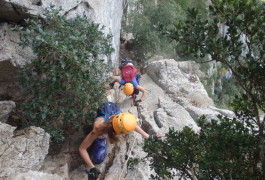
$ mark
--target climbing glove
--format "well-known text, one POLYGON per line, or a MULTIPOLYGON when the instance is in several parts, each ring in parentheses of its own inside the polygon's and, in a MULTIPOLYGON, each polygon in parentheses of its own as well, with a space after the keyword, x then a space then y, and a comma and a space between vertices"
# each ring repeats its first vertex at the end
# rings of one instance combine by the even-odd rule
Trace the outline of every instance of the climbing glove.
POLYGON ((114 83, 110 83, 109 85, 111 88, 111 90, 114 86, 114 83))
POLYGON ((155 134, 151 134, 151 136, 150 134, 148 139, 154 141, 158 140, 158 136, 155 134))
POLYGON ((88 176, 88 180, 97 180, 97 179, 101 173, 97 168, 91 168, 88 172, 87 170, 88 176))

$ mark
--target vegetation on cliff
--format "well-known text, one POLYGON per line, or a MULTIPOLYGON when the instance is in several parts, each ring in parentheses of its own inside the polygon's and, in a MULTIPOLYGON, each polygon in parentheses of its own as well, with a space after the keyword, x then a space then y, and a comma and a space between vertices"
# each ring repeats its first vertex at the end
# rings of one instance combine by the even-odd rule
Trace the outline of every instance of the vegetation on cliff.
POLYGON ((110 44, 110 36, 105 37, 99 25, 92 22, 85 16, 78 16, 72 19, 68 19, 62 14, 60 10, 52 7, 44 11, 43 17, 37 17, 26 21, 26 27, 16 27, 21 33, 22 46, 31 46, 37 57, 30 65, 25 65, 22 73, 23 85, 27 90, 24 95, 26 100, 20 107, 24 115, 24 126, 34 125, 43 128, 52 135, 54 141, 63 141, 65 133, 70 133, 78 128, 88 124, 92 116, 93 118, 97 107, 104 99, 105 90, 103 87, 104 79, 108 76, 109 68, 103 61, 102 56, 105 55, 108 57, 112 51, 110 44))
POLYGON ((180 133, 172 131, 167 135, 167 141, 159 143, 155 145, 147 144, 146 149, 150 157, 153 157, 152 166, 156 171, 160 177, 171 176, 175 169, 182 175, 194 179, 194 176, 199 179, 263 179, 265 171, 264 144, 265 140, 264 129, 265 117, 260 118, 260 112, 265 112, 265 65, 264 51, 265 25, 265 5, 263 2, 254 0, 212 0, 209 9, 208 16, 202 15, 195 9, 188 10, 187 17, 185 21, 175 24, 175 29, 170 29, 164 26, 164 33, 181 47, 183 53, 194 56, 198 62, 203 62, 208 55, 210 61, 219 62, 224 68, 228 69, 242 91, 239 95, 235 96, 232 106, 237 116, 237 120, 232 120, 220 118, 217 124, 214 120, 210 125, 201 124, 202 130, 198 135, 187 133, 187 129, 180 133), (187 142, 196 141, 197 138, 200 142, 189 143, 193 147, 190 152, 187 147, 183 147, 183 143, 187 142), (175 137, 177 139, 183 137, 184 140, 178 143, 174 143, 169 140, 175 137), (171 154, 166 145, 170 145, 170 149, 175 150, 171 154), (187 161, 181 161, 177 159, 187 157, 187 161), (193 158, 192 155, 198 148, 199 150, 193 158), (217 151, 214 159, 211 153, 217 151), (224 122, 228 122, 226 126, 222 127, 224 122), (152 153, 165 152, 157 155, 152 153), (159 163, 156 162, 154 158, 159 159, 159 163), (228 141, 234 141, 231 145, 228 141), (241 135, 244 140, 239 139, 241 135), (169 144, 162 145, 168 141, 169 144), (161 166, 162 162, 166 166, 161 166), (183 148, 187 150, 182 152, 183 148))

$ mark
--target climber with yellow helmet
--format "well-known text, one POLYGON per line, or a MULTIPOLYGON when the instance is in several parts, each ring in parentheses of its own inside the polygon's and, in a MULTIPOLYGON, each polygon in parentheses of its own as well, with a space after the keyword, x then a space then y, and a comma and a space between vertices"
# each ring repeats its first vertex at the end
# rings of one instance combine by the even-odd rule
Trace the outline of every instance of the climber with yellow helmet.
POLYGON ((102 107, 98 109, 98 116, 95 120, 93 125, 93 129, 86 137, 81 144, 79 150, 81 156, 90 170, 88 172, 89 179, 97 179, 100 173, 100 171, 96 168, 94 164, 99 164, 103 162, 107 154, 107 148, 105 139, 107 134, 110 144, 116 144, 119 140, 118 135, 124 135, 129 133, 135 131, 141 134, 144 138, 148 139, 156 139, 160 136, 155 135, 151 135, 147 134, 144 130, 137 125, 137 119, 133 114, 129 113, 122 113, 117 105, 111 102, 102 103, 102 107), (87 150, 90 146, 94 148, 94 152, 88 153, 87 150))
POLYGON ((137 70, 131 62, 132 62, 132 60, 128 58, 126 58, 122 61, 122 65, 119 67, 121 71, 121 79, 116 78, 113 82, 109 84, 110 88, 113 88, 114 84, 117 82, 124 86, 123 89, 124 94, 128 96, 132 95, 132 96, 135 100, 137 93, 138 95, 140 90, 142 93, 142 95, 140 99, 136 101, 136 103, 140 103, 144 98, 146 94, 146 90, 141 86, 139 85, 140 75, 141 74, 137 74, 137 70))

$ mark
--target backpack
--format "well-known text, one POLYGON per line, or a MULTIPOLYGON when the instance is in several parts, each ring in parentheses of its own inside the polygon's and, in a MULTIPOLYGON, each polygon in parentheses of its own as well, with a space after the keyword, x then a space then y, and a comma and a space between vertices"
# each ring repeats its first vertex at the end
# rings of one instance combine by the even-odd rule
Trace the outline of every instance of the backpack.
POLYGON ((100 108, 98 108, 97 113, 97 117, 102 116, 104 116, 104 122, 108 122, 110 116, 113 115, 121 113, 121 111, 118 105, 114 103, 110 102, 106 102, 102 104, 100 108))
POLYGON ((107 144, 105 139, 101 138, 97 138, 93 143, 90 148, 90 152, 93 163, 97 164, 101 164, 104 160, 107 154, 107 144))
POLYGON ((133 80, 137 73, 137 69, 132 65, 127 65, 125 66, 124 66, 121 73, 122 75, 122 80, 123 78, 126 82, 130 82, 133 81, 133 80))

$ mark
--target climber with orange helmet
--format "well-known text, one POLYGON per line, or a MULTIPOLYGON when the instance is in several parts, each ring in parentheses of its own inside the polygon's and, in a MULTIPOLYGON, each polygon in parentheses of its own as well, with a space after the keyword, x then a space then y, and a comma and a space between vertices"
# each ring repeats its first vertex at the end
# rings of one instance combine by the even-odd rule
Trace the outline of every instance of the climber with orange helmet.
POLYGON ((116 78, 113 82, 109 84, 110 88, 114 88, 113 87, 116 82, 120 83, 120 85, 124 85, 123 91, 125 95, 130 96, 128 95, 132 95, 135 100, 137 93, 138 95, 140 90, 142 93, 142 95, 140 99, 136 101, 136 103, 140 103, 144 98, 146 94, 146 90, 141 86, 139 84, 140 74, 137 74, 137 70, 132 63, 132 60, 128 58, 125 58, 119 68, 121 71, 122 78, 120 79, 116 78))
POLYGON ((134 92, 136 91, 135 90, 141 91, 142 93, 141 97, 139 98, 141 99, 134 101, 137 103, 139 103, 143 101, 145 97, 147 92, 146 91, 144 88, 137 83, 136 78, 131 82, 126 82, 126 81, 122 79, 117 79, 116 77, 113 82, 109 84, 110 88, 113 88, 114 84, 117 82, 121 84, 122 85, 124 85, 123 90, 124 94, 128 96, 138 94, 134 92))
POLYGON ((116 144, 119 140, 118 135, 124 135, 129 133, 133 131, 140 133, 143 137, 147 139, 156 140, 160 135, 151 135, 147 134, 144 130, 137 125, 137 119, 133 114, 129 113, 121 113, 119 108, 116 104, 109 102, 105 102, 107 103, 103 103, 102 107, 98 109, 98 116, 95 120, 93 126, 93 130, 88 134, 79 147, 79 151, 81 156, 90 170, 88 172, 88 176, 92 179, 97 179, 100 173, 100 171, 96 168, 94 164, 99 164, 103 162, 107 154, 106 152, 107 150, 106 144, 105 137, 103 137, 107 135, 111 144, 116 144), (90 147, 96 148, 90 154, 86 151, 90 147), (95 142, 97 147, 94 146, 95 142))

